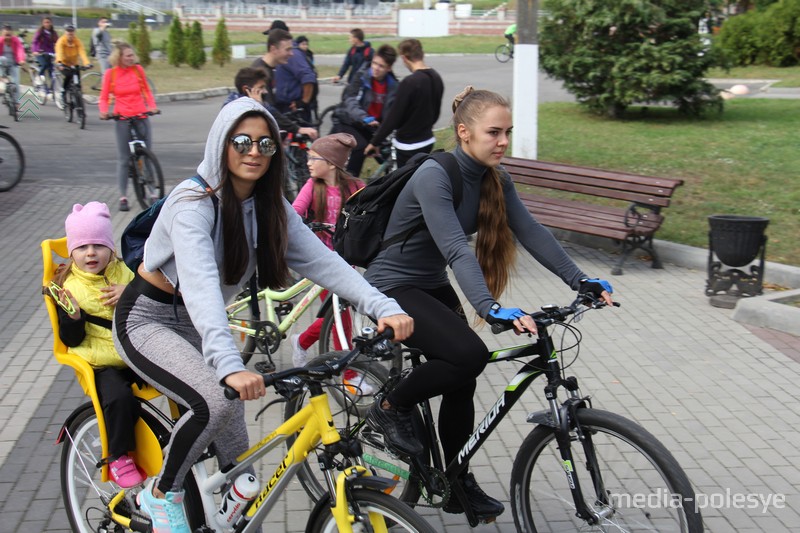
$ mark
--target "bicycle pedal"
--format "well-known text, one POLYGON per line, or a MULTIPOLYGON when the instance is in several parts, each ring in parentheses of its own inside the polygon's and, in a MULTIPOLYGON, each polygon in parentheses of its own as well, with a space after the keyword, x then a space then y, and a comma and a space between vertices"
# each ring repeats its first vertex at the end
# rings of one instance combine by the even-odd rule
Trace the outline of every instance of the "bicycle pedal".
POLYGON ((255 370, 263 374, 272 373, 276 371, 276 366, 273 362, 269 361, 259 361, 254 364, 255 370))
POLYGON ((388 451, 384 436, 365 425, 361 431, 361 436, 364 441, 371 446, 386 451, 388 451))

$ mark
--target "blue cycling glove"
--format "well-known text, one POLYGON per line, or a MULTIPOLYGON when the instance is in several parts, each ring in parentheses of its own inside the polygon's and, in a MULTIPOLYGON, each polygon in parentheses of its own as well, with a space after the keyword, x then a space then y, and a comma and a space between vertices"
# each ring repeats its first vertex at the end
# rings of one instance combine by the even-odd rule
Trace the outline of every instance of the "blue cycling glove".
POLYGON ((585 278, 580 281, 579 293, 584 294, 591 294, 599 298, 604 290, 610 294, 613 294, 613 289, 609 281, 596 278, 585 278))
POLYGON ((486 322, 490 324, 499 323, 506 323, 511 322, 526 315, 527 314, 518 308, 502 308, 499 303, 492 304, 492 306, 486 318, 486 322))

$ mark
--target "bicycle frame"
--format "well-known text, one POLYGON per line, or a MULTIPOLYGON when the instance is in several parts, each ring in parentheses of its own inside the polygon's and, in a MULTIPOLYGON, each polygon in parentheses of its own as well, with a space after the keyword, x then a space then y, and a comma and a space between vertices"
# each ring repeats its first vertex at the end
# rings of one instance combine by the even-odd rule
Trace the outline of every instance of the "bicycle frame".
MULTIPOLYGON (((311 382, 308 387, 314 392, 309 404, 237 458, 235 463, 209 475, 204 462, 198 462, 192 469, 199 489, 207 525, 217 531, 214 519, 218 506, 213 496, 234 479, 272 450, 281 445, 292 435, 298 436, 268 481, 249 505, 234 528, 237 533, 250 533, 259 528, 298 469, 320 442, 326 446, 334 445, 342 439, 334 423, 328 400, 328 394, 322 390, 322 384, 311 382)), ((324 468, 329 490, 335 505, 331 509, 340 532, 352 532, 351 514, 344 493, 344 486, 349 476, 371 475, 369 471, 358 466, 345 469, 334 478, 333 469, 324 468)), ((116 513, 113 508, 124 498, 124 489, 108 505, 115 521, 129 528, 130 520, 116 513)), ((386 526, 382 517, 375 516, 370 519, 379 521, 372 525, 379 531, 386 531, 386 526)))
MULTIPOLYGON (((303 279, 284 291, 275 291, 268 288, 258 292, 258 299, 264 301, 266 312, 265 321, 270 322, 277 325, 278 332, 283 336, 306 311, 325 289, 307 279, 303 279), (279 322, 277 313, 274 306, 275 302, 281 303, 286 302, 294 298, 310 286, 308 291, 298 303, 292 307, 292 311, 279 322)), ((341 324, 341 313, 338 296, 331 293, 337 331, 343 347, 347 345, 349 341, 346 337, 341 324)), ((229 317, 235 317, 237 314, 250 309, 252 297, 248 296, 233 303, 226 308, 229 317)), ((252 325, 236 324, 229 320, 229 325, 231 330, 250 336, 256 336, 258 332, 252 325)))
MULTIPOLYGON (((552 338, 546 328, 540 326, 538 341, 532 344, 500 349, 489 354, 489 363, 514 360, 530 356, 536 356, 525 364, 510 381, 498 399, 475 428, 457 456, 445 467, 434 422, 430 400, 426 400, 420 404, 429 442, 433 467, 444 472, 456 497, 463 502, 467 501, 461 485, 455 482, 461 472, 466 469, 470 460, 486 441, 536 378, 544 374, 547 380, 545 392, 550 409, 532 413, 527 417, 528 422, 547 425, 553 427, 559 441, 565 472, 577 506, 576 511, 583 518, 596 515, 586 507, 577 478, 570 475, 573 463, 572 454, 569 444, 569 426, 563 423, 569 419, 567 411, 586 406, 588 399, 580 397, 576 378, 562 378, 559 357, 552 338), (557 392, 562 386, 570 392, 570 399, 563 404, 559 404, 557 392)), ((413 458, 412 463, 423 478, 423 483, 430 488, 432 480, 427 477, 427 467, 420 458, 413 458)), ((470 525, 474 528, 479 522, 470 505, 463 505, 470 525)), ((391 472, 405 479, 410 479, 410 473, 395 465, 388 465, 393 467, 391 472)), ((591 448, 591 438, 587 435, 581 435, 581 440, 588 452, 591 448)), ((601 476, 593 463, 593 481, 602 486, 601 476)), ((410 356, 415 366, 419 364, 420 352, 415 352, 410 356)), ((361 458, 370 465, 371 456, 366 454, 361 458)), ((381 461, 373 466, 386 469, 387 465, 381 461)), ((352 432, 356 433, 365 422, 361 421, 352 432)))

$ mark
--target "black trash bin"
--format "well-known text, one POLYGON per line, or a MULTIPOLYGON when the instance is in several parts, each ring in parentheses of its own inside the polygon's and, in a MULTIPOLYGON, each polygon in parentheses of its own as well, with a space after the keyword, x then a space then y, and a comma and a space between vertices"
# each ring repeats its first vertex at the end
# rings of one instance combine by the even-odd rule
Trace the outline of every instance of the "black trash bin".
POLYGON ((743 296, 754 296, 763 293, 763 280, 767 237, 765 231, 770 219, 760 217, 736 215, 712 215, 708 217, 710 229, 709 234, 709 246, 708 277, 706 291, 707 296, 713 296, 720 292, 736 298, 743 296), (750 266, 749 272, 740 269, 749 265, 757 258, 759 262, 750 266), (723 265, 734 268, 723 270, 723 265))

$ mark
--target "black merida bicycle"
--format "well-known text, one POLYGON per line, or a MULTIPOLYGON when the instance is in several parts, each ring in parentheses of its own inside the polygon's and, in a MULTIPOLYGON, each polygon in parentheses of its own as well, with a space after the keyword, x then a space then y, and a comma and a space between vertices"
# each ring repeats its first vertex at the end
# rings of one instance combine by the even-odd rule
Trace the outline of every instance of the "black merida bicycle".
MULTIPOLYGON (((593 408, 591 398, 580 394, 577 377, 565 375, 564 370, 576 361, 582 336, 572 322, 588 310, 606 306, 589 295, 581 295, 568 307, 549 305, 532 314, 537 326, 537 342, 498 350, 488 354, 489 363, 512 362, 523 365, 464 444, 457 458, 445 465, 439 445, 430 401, 418 405, 413 414, 413 427, 425 450, 417 457, 404 456, 386 444, 383 436, 371 430, 362 419, 348 426, 349 436, 357 436, 364 447, 361 461, 379 475, 400 481, 392 492, 402 500, 413 505, 440 508, 456 497, 472 527, 495 518, 476 516, 468 504, 460 484, 454 481, 537 377, 545 376, 544 398, 548 408, 529 414, 527 421, 535 426, 519 448, 511 472, 511 507, 517 531, 648 531, 698 533, 703 531, 702 516, 695 506, 695 493, 684 471, 669 451, 651 434, 634 422, 612 413, 593 408), (573 335, 573 341, 562 340, 558 349, 549 330, 560 326, 573 335), (561 360, 572 349, 575 357, 563 366, 561 360), (559 390, 566 391, 566 399, 559 400, 559 390)), ((401 352, 412 368, 398 372, 396 364, 374 397, 379 402, 415 367, 421 364, 422 352, 406 348, 401 352)), ((312 498, 321 498, 325 485, 307 467, 298 474, 302 484, 312 498)), ((296 396, 287 404, 286 416, 298 411, 308 400, 307 393, 296 396)), ((341 403, 339 416, 352 418, 363 414, 358 408, 341 403)), ((380 372, 372 372, 369 377, 374 387, 379 384, 380 372)), ((396 348, 386 352, 386 359, 397 359, 396 348)), ((510 327, 495 324, 492 331, 497 333, 510 327)), ((323 357, 338 357, 336 353, 323 357)))
POLYGON ((116 121, 123 120, 128 124, 131 139, 129 143, 130 155, 128 166, 128 173, 133 182, 133 187, 138 201, 142 209, 147 209, 159 199, 164 197, 164 180, 162 170, 156 156, 146 147, 144 140, 139 136, 138 122, 147 117, 161 113, 149 111, 141 115, 135 116, 112 115, 110 118, 116 121))

